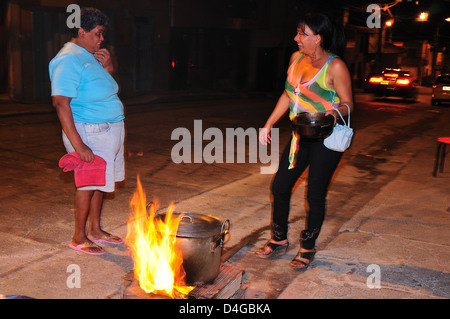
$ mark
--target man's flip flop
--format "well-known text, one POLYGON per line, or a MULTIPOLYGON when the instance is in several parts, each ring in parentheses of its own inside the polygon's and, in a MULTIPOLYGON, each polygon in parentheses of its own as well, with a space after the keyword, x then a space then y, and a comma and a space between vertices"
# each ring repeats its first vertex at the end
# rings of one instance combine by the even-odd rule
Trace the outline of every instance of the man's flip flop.
POLYGON ((120 237, 109 234, 105 235, 100 238, 96 239, 91 239, 92 241, 97 242, 101 242, 111 244, 116 244, 118 245, 124 243, 124 240, 120 237))
POLYGON ((103 248, 96 244, 94 243, 86 242, 78 245, 72 244, 74 243, 69 243, 69 247, 77 251, 85 253, 91 255, 102 255, 106 253, 106 252, 103 248), (91 248, 99 248, 99 249, 92 251, 91 248))

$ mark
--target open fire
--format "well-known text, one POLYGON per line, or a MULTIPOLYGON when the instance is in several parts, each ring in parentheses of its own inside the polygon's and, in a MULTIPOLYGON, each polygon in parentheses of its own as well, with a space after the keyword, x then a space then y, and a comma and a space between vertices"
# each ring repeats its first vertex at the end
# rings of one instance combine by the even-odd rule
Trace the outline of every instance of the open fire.
POLYGON ((137 189, 130 203, 132 210, 132 214, 128 222, 127 229, 126 243, 131 248, 131 252, 134 264, 134 275, 140 286, 145 292, 155 294, 168 296, 172 298, 185 298, 194 287, 185 285, 185 271, 182 264, 183 260, 182 254, 176 246, 176 236, 178 228, 182 215, 175 217, 173 216, 174 206, 172 203, 165 214, 165 219, 156 218, 157 205, 152 205, 147 212, 147 205, 146 196, 138 176, 137 183, 137 189))

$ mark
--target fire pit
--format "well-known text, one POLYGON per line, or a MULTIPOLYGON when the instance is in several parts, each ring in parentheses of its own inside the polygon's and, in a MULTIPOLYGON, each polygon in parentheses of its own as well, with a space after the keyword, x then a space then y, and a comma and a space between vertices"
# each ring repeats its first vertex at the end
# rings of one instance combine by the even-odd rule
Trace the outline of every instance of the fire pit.
POLYGON ((133 273, 135 278, 139 283, 139 287, 146 293, 151 293, 176 298, 186 296, 197 286, 213 282, 220 272, 222 246, 225 235, 229 232, 231 225, 230 221, 220 222, 217 218, 207 215, 182 212, 174 212, 171 204, 165 213, 157 213, 157 205, 147 205, 145 193, 138 177, 138 187, 131 201, 133 213, 128 223, 126 242, 130 249, 135 268, 133 273))
MULTIPOLYGON (((220 267, 220 272, 214 281, 210 283, 196 287, 185 296, 176 294, 174 298, 203 299, 239 299, 244 298, 246 292, 248 275, 242 270, 232 265, 222 264, 220 267)), ((170 297, 163 295, 151 293, 147 293, 140 287, 139 283, 136 279, 133 272, 131 272, 123 276, 121 286, 121 299, 169 299, 170 297)))

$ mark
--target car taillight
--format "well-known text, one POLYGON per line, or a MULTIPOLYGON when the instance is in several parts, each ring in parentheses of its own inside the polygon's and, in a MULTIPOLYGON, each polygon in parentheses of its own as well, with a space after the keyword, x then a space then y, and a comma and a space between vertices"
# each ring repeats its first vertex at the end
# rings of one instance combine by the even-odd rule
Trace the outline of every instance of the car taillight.
POLYGON ((383 81, 383 77, 372 77, 369 79, 369 83, 381 83, 383 81))
POLYGON ((403 85, 405 86, 410 84, 412 82, 408 79, 397 79, 396 84, 399 85, 403 85))

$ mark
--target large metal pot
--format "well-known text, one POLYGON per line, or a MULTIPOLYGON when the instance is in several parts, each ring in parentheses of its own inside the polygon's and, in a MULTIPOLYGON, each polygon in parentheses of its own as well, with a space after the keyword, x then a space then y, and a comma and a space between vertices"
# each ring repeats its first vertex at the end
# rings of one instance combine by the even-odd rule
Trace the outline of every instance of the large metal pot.
MULTIPOLYGON (((176 245, 181 251, 183 258, 183 267, 186 273, 186 284, 191 285, 199 285, 211 282, 216 278, 220 271, 221 255, 224 238, 231 228, 231 223, 228 219, 223 223, 215 217, 193 213, 185 212, 173 212, 173 217, 178 217, 182 214, 176 236, 176 245)), ((156 216, 165 219, 165 213, 156 216)))
POLYGON ((334 124, 334 116, 330 115, 325 116, 325 113, 317 112, 315 113, 302 113, 293 119, 292 122, 294 128, 300 136, 301 138, 316 139, 321 139, 325 138, 330 135, 333 130, 334 124))

